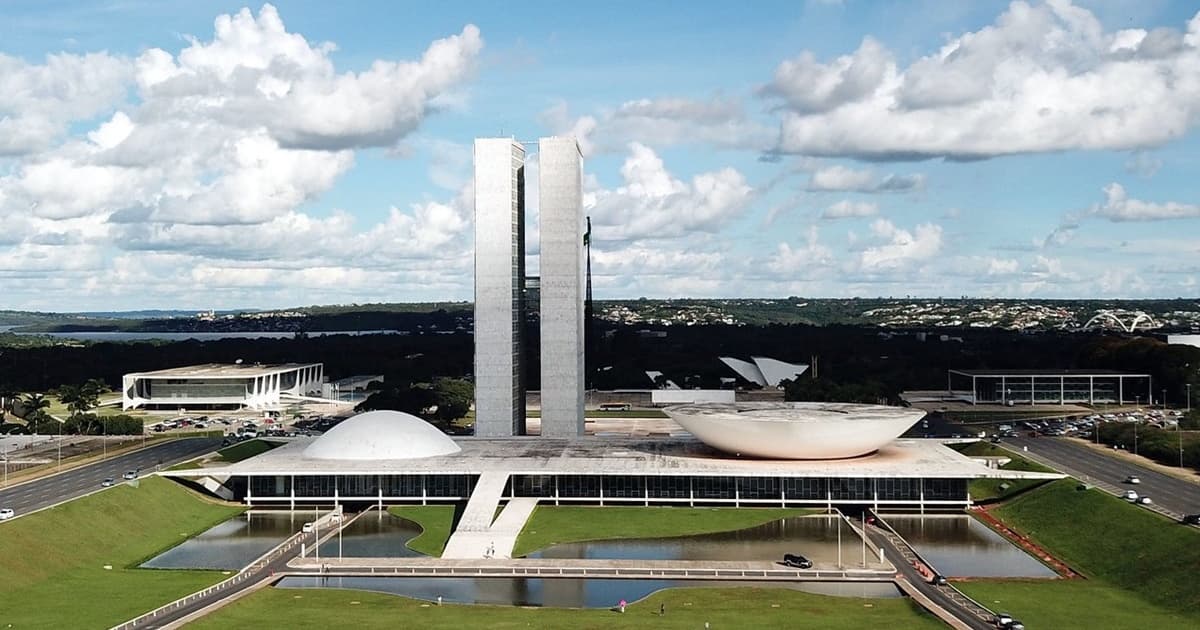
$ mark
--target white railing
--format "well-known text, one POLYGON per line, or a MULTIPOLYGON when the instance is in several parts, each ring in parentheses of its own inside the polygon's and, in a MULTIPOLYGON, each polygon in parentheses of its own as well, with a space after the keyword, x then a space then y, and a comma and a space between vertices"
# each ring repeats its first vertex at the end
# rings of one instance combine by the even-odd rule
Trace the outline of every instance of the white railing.
MULTIPOLYGON (((217 592, 226 591, 236 586, 244 584, 248 581, 256 581, 263 576, 257 575, 272 562, 292 550, 303 541, 306 534, 299 532, 294 534, 246 566, 233 576, 214 585, 171 602, 112 628, 112 630, 131 630, 138 628, 204 599, 217 592)), ((332 520, 334 514, 340 514, 340 512, 332 512, 317 519, 319 523, 327 519, 332 520)))

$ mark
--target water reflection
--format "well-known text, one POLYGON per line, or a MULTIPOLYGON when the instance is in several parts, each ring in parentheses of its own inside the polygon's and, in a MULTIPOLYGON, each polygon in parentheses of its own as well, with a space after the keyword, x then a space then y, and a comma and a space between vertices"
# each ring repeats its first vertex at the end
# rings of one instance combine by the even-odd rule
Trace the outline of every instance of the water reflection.
POLYGON ((908 516, 886 515, 886 520, 898 533, 911 543, 922 556, 946 576, 976 577, 1024 577, 1047 578, 1058 577, 1052 570, 969 515, 954 514, 948 515, 908 516))
MULTIPOLYGON (((780 560, 785 553, 802 554, 815 562, 838 563, 838 529, 841 528, 843 563, 857 565, 861 562, 860 539, 840 518, 832 516, 804 516, 787 518, 742 530, 671 538, 630 539, 557 544, 527 555, 535 558, 741 561, 746 560, 780 560)), ((872 555, 868 549, 868 562, 872 555)))
POLYGON ((299 530, 305 522, 313 519, 315 513, 307 511, 284 512, 276 511, 250 511, 220 524, 147 561, 139 566, 146 568, 239 570, 299 530))
POLYGON ((754 583, 731 581, 570 578, 414 578, 392 577, 346 577, 342 578, 286 577, 276 585, 285 588, 340 588, 380 592, 433 601, 440 597, 452 603, 561 607, 568 608, 605 608, 613 606, 620 600, 636 601, 664 588, 687 587, 710 587, 781 588, 834 596, 873 598, 899 598, 900 594, 891 583, 805 582, 788 582, 754 583))
POLYGON ((420 533, 422 529, 413 522, 376 510, 372 510, 349 523, 339 537, 335 537, 320 546, 320 555, 328 557, 419 557, 425 555, 407 548, 407 542, 420 533))

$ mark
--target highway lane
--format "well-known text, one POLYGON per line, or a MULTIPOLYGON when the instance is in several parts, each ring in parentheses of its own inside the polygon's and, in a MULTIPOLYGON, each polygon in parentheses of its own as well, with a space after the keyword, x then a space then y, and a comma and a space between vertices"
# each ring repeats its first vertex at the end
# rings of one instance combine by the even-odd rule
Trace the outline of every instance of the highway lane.
POLYGON ((0 490, 0 507, 14 509, 18 516, 87 494, 101 488, 101 482, 110 476, 120 483, 123 473, 141 468, 142 474, 153 473, 160 464, 163 468, 214 450, 221 444, 221 437, 211 438, 188 438, 157 444, 147 448, 113 457, 64 472, 34 480, 0 490))
POLYGON ((1149 496, 1159 506, 1179 515, 1200 513, 1200 485, 1160 473, 1155 470, 1100 453, 1074 439, 1055 437, 1017 437, 1003 439, 1004 444, 1019 452, 1024 448, 1059 468, 1064 472, 1086 482, 1094 483, 1111 492, 1122 492, 1127 489, 1135 489, 1140 495, 1149 496), (1128 485, 1123 482, 1128 475, 1137 475, 1142 482, 1138 485, 1128 485))

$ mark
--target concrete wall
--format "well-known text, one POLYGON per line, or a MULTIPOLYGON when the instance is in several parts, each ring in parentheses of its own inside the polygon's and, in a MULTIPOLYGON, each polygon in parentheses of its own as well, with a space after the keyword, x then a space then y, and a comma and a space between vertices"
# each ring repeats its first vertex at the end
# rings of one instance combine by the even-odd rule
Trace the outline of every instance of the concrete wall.
POLYGON ((584 298, 585 268, 583 238, 585 228, 581 195, 582 159, 575 137, 550 137, 539 140, 540 322, 542 435, 549 437, 569 437, 582 435, 584 428, 584 298))
POLYGON ((475 139, 474 152, 475 261, 475 312, 474 316, 476 421, 475 432, 476 436, 499 437, 523 434, 525 430, 522 372, 522 350, 521 327, 524 317, 521 307, 523 303, 524 247, 523 237, 524 205, 523 176, 524 150, 519 143, 507 138, 475 139))
POLYGON ((735 402, 736 390, 715 390, 682 389, 678 390, 652 390, 652 403, 658 405, 715 402, 725 402, 730 403, 735 402))

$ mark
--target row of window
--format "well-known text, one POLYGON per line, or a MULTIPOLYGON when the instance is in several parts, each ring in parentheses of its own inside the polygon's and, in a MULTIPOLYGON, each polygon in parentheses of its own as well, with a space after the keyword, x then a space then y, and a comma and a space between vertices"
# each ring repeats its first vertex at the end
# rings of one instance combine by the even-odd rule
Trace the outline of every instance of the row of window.
MULTIPOLYGON (((578 499, 648 499, 839 501, 966 501, 967 481, 962 479, 880 478, 793 478, 702 476, 597 475, 512 475, 507 483, 503 496, 578 499)), ((463 498, 469 496, 478 478, 472 475, 435 474, 431 475, 328 475, 258 476, 249 478, 249 493, 255 497, 291 497, 325 497, 410 497, 463 498)))
POLYGON ((255 497, 291 497, 293 490, 296 497, 375 497, 379 496, 398 497, 466 498, 473 490, 478 477, 471 475, 444 474, 440 475, 312 475, 284 476, 257 476, 249 478, 249 493, 255 497))
POLYGON ((827 500, 886 501, 909 500, 967 500, 967 484, 965 479, 880 478, 777 478, 773 477, 673 476, 515 475, 509 479, 505 495, 520 497, 603 498, 790 500, 822 501, 827 500))

